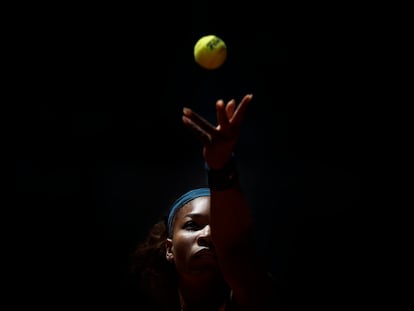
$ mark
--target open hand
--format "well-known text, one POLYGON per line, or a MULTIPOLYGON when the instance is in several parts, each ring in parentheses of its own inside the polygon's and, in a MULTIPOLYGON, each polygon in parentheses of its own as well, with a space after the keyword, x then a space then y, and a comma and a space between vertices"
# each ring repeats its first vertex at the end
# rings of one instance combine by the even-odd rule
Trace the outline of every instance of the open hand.
POLYGON ((217 100, 216 105, 216 109, 218 124, 215 126, 191 109, 186 107, 183 108, 183 114, 182 119, 184 124, 191 129, 203 144, 203 153, 204 159, 208 166, 213 169, 221 169, 230 160, 239 136, 241 127, 248 105, 252 101, 253 94, 246 94, 237 106, 236 101, 232 99, 225 104, 222 99, 217 100))

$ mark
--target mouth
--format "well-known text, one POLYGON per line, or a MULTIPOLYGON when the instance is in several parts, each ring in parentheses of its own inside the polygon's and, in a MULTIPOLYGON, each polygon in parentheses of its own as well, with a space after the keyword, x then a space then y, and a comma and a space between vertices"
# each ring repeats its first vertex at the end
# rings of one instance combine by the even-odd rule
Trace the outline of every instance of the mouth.
POLYGON ((195 256, 198 258, 216 258, 216 253, 211 250, 206 248, 204 249, 199 250, 201 251, 196 252, 195 256))

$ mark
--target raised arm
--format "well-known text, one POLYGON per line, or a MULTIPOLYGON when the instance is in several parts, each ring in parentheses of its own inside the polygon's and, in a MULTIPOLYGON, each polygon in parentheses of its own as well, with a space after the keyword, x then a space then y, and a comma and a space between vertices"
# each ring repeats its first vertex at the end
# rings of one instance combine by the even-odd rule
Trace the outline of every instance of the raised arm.
POLYGON ((243 97, 239 104, 233 99, 226 104, 221 100, 216 101, 217 123, 216 127, 189 108, 184 108, 182 118, 185 125, 189 127, 203 144, 203 154, 208 170, 208 180, 211 191, 211 234, 222 271, 233 292, 233 297, 238 304, 247 308, 257 308, 265 299, 266 272, 256 254, 254 223, 248 203, 239 183, 236 167, 233 161, 233 154, 240 132, 247 108, 252 99, 252 95, 248 94, 243 97))

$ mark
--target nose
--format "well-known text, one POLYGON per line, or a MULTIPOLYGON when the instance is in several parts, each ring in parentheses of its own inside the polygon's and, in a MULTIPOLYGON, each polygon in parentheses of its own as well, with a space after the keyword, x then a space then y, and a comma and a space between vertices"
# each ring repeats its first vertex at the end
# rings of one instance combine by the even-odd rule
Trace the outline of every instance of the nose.
POLYGON ((198 245, 207 247, 211 248, 212 246, 211 234, 211 230, 210 225, 206 225, 200 232, 197 238, 197 241, 198 245))

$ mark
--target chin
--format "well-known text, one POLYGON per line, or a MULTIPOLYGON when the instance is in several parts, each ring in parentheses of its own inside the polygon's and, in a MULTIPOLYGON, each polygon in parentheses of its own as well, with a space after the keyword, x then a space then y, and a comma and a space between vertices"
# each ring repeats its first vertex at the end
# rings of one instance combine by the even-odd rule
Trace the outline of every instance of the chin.
POLYGON ((193 274, 203 275, 217 277, 215 276, 221 275, 221 273, 218 265, 217 262, 210 262, 212 263, 208 263, 198 264, 196 265, 192 268, 193 274))

